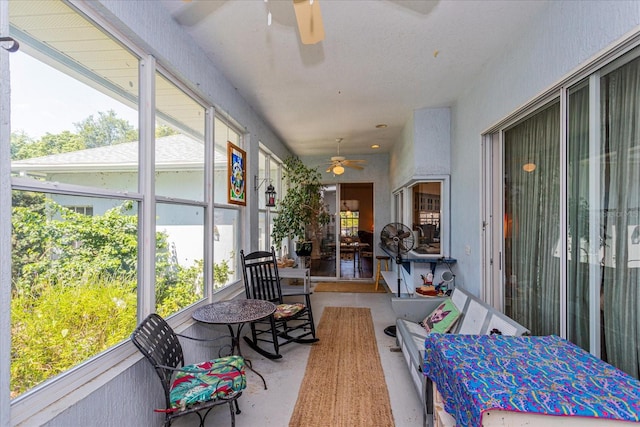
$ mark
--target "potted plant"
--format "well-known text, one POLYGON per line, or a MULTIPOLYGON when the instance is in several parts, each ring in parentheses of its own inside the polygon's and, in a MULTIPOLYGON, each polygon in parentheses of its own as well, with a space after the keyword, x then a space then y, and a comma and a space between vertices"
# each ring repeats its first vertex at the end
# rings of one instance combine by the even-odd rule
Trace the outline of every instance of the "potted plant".
POLYGON ((300 246, 296 253, 301 256, 319 257, 320 244, 310 244, 320 239, 322 226, 331 221, 327 206, 324 202, 323 195, 324 186, 320 183, 321 175, 316 168, 306 167, 298 157, 290 156, 284 162, 283 177, 287 190, 285 195, 276 205, 277 217, 275 215, 271 237, 278 250, 286 239, 293 239, 300 246))

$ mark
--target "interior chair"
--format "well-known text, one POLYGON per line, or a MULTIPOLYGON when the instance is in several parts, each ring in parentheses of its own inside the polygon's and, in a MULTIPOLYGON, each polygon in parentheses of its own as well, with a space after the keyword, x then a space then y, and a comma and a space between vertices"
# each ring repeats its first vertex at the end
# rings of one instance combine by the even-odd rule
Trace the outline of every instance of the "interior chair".
POLYGON ((248 345, 257 352, 270 359, 281 359, 280 348, 288 343, 312 343, 317 341, 310 299, 310 292, 305 292, 302 288, 300 294, 287 293, 286 297, 297 296, 303 296, 305 303, 299 302, 284 303, 275 251, 272 246, 271 251, 258 251, 246 254, 240 250, 242 264, 246 298, 271 301, 277 305, 276 312, 267 318, 251 323, 251 336, 245 336, 244 338, 248 345))
POLYGON ((162 383, 165 397, 165 408, 153 410, 165 414, 164 426, 169 427, 174 419, 196 412, 200 420, 200 427, 204 427, 205 419, 213 407, 228 403, 231 416, 231 426, 235 427, 235 414, 241 413, 237 400, 246 386, 245 361, 241 356, 227 356, 196 364, 184 365, 184 357, 179 337, 203 341, 216 341, 193 338, 175 333, 162 317, 155 313, 149 315, 132 333, 131 340, 154 368, 162 383))
POLYGON ((374 237, 372 232, 367 231, 363 230, 358 230, 358 236, 361 243, 365 243, 369 245, 369 246, 362 249, 360 253, 364 258, 373 258, 373 243, 374 237))

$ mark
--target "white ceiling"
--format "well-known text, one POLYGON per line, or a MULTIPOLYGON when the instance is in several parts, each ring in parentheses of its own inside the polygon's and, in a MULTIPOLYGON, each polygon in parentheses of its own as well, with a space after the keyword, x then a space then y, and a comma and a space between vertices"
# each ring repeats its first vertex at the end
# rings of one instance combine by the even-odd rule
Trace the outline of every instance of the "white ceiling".
POLYGON ((201 46, 239 92, 297 155, 335 155, 337 138, 343 138, 340 148, 341 154, 373 153, 370 144, 380 144, 380 150, 388 153, 415 109, 450 106, 474 84, 474 77, 518 39, 522 28, 547 5, 547 1, 509 0, 421 0, 413 1, 391 0, 314 0, 320 3, 326 38, 316 45, 302 45, 299 41, 292 0, 160 0, 172 15, 201 46), (272 13, 272 26, 267 25, 268 10, 272 13), (388 124, 386 129, 376 129, 376 124, 388 124))

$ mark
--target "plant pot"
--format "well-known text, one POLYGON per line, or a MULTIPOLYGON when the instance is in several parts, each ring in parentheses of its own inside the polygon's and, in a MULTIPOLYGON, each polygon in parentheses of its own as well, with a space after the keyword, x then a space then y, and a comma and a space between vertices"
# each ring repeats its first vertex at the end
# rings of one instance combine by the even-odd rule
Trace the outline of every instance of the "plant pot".
POLYGON ((296 247, 295 252, 297 256, 302 257, 307 257, 311 255, 312 251, 312 242, 310 241, 306 241, 304 242, 296 242, 296 247))

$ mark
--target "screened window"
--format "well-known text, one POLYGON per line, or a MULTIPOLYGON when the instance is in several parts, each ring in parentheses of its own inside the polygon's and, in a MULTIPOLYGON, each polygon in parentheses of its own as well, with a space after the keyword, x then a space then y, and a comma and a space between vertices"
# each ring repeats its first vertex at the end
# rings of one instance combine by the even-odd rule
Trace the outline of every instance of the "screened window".
POLYGON ((204 187, 205 145, 205 108, 163 75, 156 72, 156 85, 155 166, 154 170, 156 201, 156 256, 155 283, 156 311, 166 317, 204 298, 204 248, 205 208, 203 204, 205 198, 204 187), (167 197, 171 198, 172 203, 166 203, 167 197))
MULTIPOLYGON (((227 122, 216 116, 214 127, 215 137, 214 154, 214 226, 220 238, 214 241, 214 273, 213 281, 214 291, 238 280, 240 271, 239 254, 242 236, 240 224, 240 215, 242 207, 229 203, 229 189, 228 184, 230 179, 228 169, 228 142, 242 149, 243 143, 240 132, 233 127, 227 122)), ((244 188, 246 193, 249 181, 245 175, 244 188)))
POLYGON ((241 240, 241 208, 226 204, 226 141, 242 146, 241 134, 218 118, 215 129, 207 129, 209 107, 161 67, 152 75, 139 74, 139 56, 62 1, 10 1, 9 8, 10 33, 20 44, 20 51, 10 54, 11 80, 11 160, 12 212, 11 330, 0 333, 11 333, 11 395, 17 408, 31 407, 30 403, 49 405, 55 397, 26 392, 50 381, 60 381, 64 388, 93 378, 78 379, 78 370, 99 374, 105 370, 104 358, 95 357, 127 339, 140 317, 153 310, 167 317, 204 298, 211 287, 217 289, 237 282, 238 263, 236 258, 241 240), (143 111, 144 117, 155 115, 155 129, 138 130, 139 81, 154 89, 156 111, 143 111), (214 196, 221 198, 219 207, 213 208, 204 176, 214 171, 214 196), (146 231, 155 237, 155 244, 141 237, 146 231), (209 228, 213 231, 212 239, 204 233, 209 228), (205 271, 213 271, 212 278, 205 277, 205 271), (155 78, 155 85, 143 80, 155 78))
POLYGON ((215 134, 214 139, 215 143, 214 162, 214 200, 216 204, 229 204, 228 199, 228 160, 227 155, 228 143, 231 143, 243 150, 243 145, 240 132, 239 132, 227 122, 216 116, 214 127, 215 134))
POLYGON ((271 231, 273 227, 273 221, 277 212, 277 199, 283 198, 282 174, 282 162, 270 153, 262 148, 259 149, 259 171, 258 176, 260 187, 257 193, 257 197, 259 201, 259 248, 262 250, 270 250, 271 246, 279 246, 271 238, 271 231), (276 193, 276 207, 267 207, 265 192, 268 185, 272 185, 276 193))
POLYGON ((138 196, 138 58, 62 2, 13 2, 9 3, 10 33, 20 42, 21 50, 11 55, 11 147, 13 184, 12 221, 11 394, 15 398, 37 385, 89 359, 128 337, 137 320, 138 215, 140 200, 138 196))

